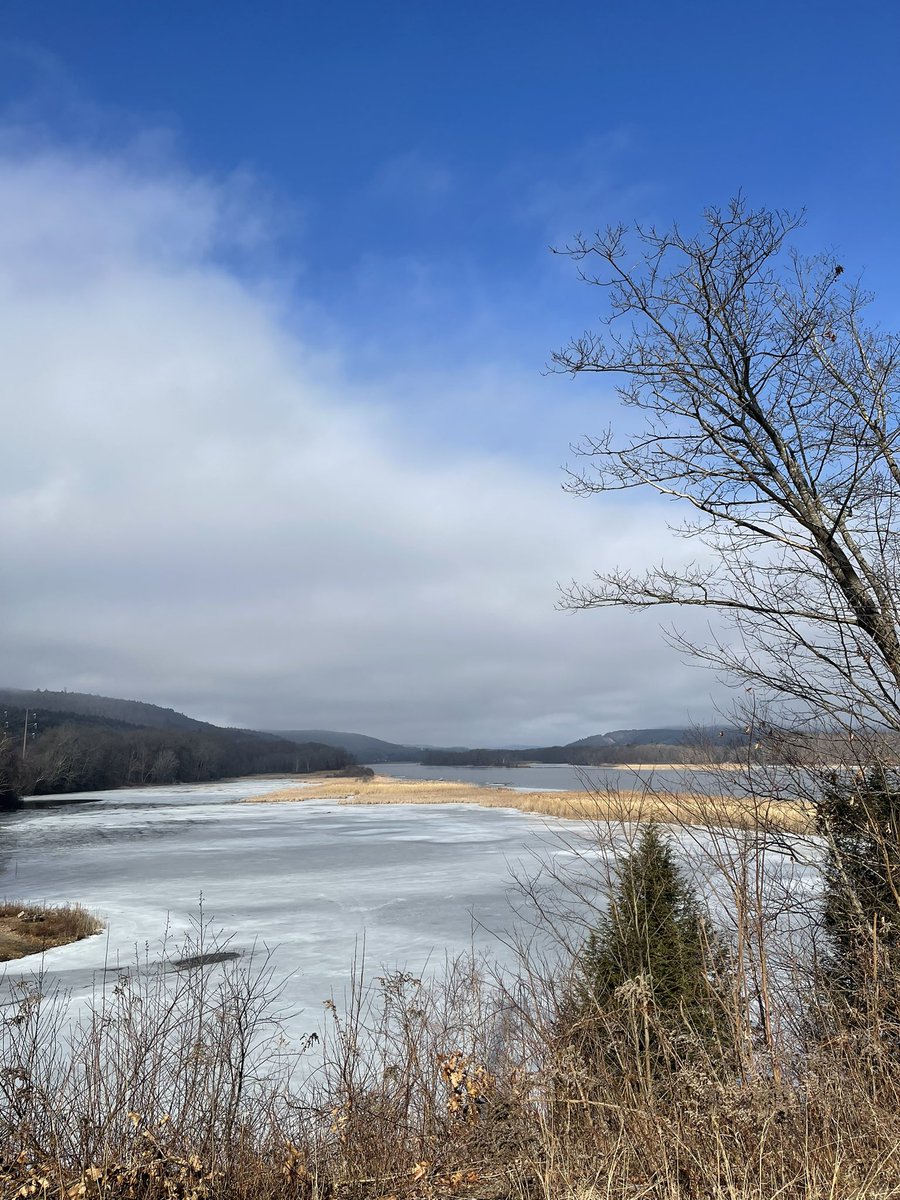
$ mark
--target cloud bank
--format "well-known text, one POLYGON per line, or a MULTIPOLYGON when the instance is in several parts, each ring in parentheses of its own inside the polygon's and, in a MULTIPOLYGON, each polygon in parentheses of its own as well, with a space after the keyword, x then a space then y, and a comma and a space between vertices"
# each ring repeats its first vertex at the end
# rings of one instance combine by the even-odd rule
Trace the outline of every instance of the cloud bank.
MULTIPOLYGON (((330 324, 292 284, 303 264, 280 269, 251 187, 201 178, 180 167, 50 146, 28 153, 6 138, 0 144, 0 354, 4 394, 0 473, 4 521, 4 582, 0 613, 0 682, 150 699, 214 720, 259 727, 335 727, 436 744, 564 741, 611 726, 709 715, 712 680, 665 648, 653 617, 613 613, 570 615, 555 611, 556 585, 605 564, 636 565, 672 551, 658 508, 633 501, 590 506, 563 495, 557 470, 532 456, 460 447, 438 431, 472 414, 472 379, 435 349, 434 390, 425 375, 404 381, 393 403, 391 375, 362 381, 353 366, 353 328, 322 344, 320 330, 330 324), (437 403, 442 417, 423 426, 412 414, 437 403)), ((510 446, 524 441, 515 417, 517 380, 486 357, 477 396, 510 421, 510 446)))

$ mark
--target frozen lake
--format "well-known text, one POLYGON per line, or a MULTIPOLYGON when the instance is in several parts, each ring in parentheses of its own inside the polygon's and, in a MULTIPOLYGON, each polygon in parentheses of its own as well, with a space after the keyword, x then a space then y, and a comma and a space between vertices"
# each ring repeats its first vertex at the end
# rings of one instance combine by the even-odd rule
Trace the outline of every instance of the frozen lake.
MULTIPOLYGON (((107 924, 102 935, 7 965, 0 1000, 18 980, 42 966, 48 978, 82 1002, 137 962, 154 967, 162 958, 161 942, 168 929, 171 948, 195 929, 199 913, 230 940, 228 948, 242 955, 272 949, 292 1040, 321 1027, 324 1001, 333 995, 341 1008, 353 960, 364 948, 367 978, 397 969, 419 976, 440 970, 446 957, 474 949, 504 964, 513 958, 503 936, 517 923, 512 901, 522 901, 514 880, 549 860, 566 869, 569 862, 599 881, 591 860, 599 853, 585 825, 502 809, 457 805, 343 806, 327 801, 248 806, 242 800, 297 781, 271 778, 115 791, 37 800, 0 816, 0 895, 25 902, 80 902, 107 924)), ((801 894, 816 886, 810 872, 777 854, 768 858, 767 876, 801 894)), ((686 859, 693 860, 710 899, 717 888, 701 849, 705 834, 682 834, 686 859)), ((534 776, 525 770, 478 772, 479 782, 497 782, 534 776)), ((557 778, 559 787, 573 786, 562 767, 537 768, 557 778)), ((713 905, 727 925, 729 902, 720 898, 713 905)), ((472 779, 472 770, 446 773, 472 779)))
MULTIPOLYGON (((534 855, 551 853, 546 819, 513 811, 460 806, 340 806, 320 800, 296 804, 246 805, 240 801, 294 781, 268 779, 145 788, 38 800, 17 811, 0 814, 0 891, 6 898, 34 902, 80 902, 105 920, 105 934, 45 953, 44 969, 77 999, 89 996, 106 974, 144 959, 155 962, 165 929, 176 942, 193 927, 202 903, 204 917, 231 937, 229 948, 246 955, 253 947, 274 948, 279 976, 287 978, 284 1000, 295 1014, 294 1031, 314 1029, 321 1022, 322 1004, 333 992, 339 1000, 348 980, 351 961, 364 944, 369 975, 397 967, 418 975, 440 966, 445 956, 474 948, 491 953, 505 953, 491 931, 504 932, 513 921, 509 901, 516 869, 534 870, 534 855)), ((33 957, 7 967, 7 984, 36 967, 33 957)))

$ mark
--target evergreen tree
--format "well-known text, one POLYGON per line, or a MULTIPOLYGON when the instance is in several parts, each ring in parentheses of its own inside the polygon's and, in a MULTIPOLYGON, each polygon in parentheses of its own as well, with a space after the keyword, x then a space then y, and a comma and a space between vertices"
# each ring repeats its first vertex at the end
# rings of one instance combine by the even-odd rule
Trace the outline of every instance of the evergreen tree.
POLYGON ((830 944, 825 976, 833 996, 854 1009, 865 1008, 873 997, 872 989, 877 985, 880 1005, 889 1009, 895 1018, 900 1017, 900 789, 896 776, 879 766, 848 784, 845 778, 832 777, 817 805, 817 829, 826 841, 824 927, 830 944))
POLYGON ((677 865, 671 845, 652 823, 643 830, 635 848, 619 866, 617 882, 608 910, 587 939, 576 965, 575 977, 561 1013, 561 1029, 588 1060, 600 1052, 608 1060, 637 1055, 650 1070, 662 1066, 669 1058, 673 1039, 689 1034, 707 1047, 715 1040, 723 1010, 719 988, 724 951, 708 925, 703 906, 682 870, 677 865))

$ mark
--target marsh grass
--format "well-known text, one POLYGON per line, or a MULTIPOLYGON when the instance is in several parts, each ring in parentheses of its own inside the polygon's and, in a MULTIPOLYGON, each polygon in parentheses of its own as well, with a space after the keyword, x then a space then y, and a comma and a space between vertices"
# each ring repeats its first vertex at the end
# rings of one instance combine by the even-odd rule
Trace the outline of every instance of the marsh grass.
POLYGON ((79 904, 55 905, 25 904, 19 901, 6 901, 0 904, 0 961, 9 961, 40 953, 51 948, 68 944, 96 934, 103 928, 102 922, 79 904))
POLYGON ((365 781, 323 780, 311 785, 283 789, 247 799, 249 803, 282 803, 315 800, 329 800, 352 805, 403 804, 471 804, 483 807, 515 809, 548 817, 611 823, 650 821, 683 826, 705 827, 711 824, 744 829, 772 828, 805 833, 811 828, 811 810, 803 802, 755 796, 711 795, 682 791, 665 791, 656 786, 639 786, 632 790, 524 791, 473 785, 449 781, 407 780, 378 776, 365 781))

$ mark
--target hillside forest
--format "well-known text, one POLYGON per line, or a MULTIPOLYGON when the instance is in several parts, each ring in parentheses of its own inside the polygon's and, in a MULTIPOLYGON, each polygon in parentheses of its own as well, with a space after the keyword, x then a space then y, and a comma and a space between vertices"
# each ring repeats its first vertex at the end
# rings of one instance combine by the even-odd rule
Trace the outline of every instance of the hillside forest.
POLYGON ((214 726, 153 705, 78 694, 1 690, 0 699, 0 802, 12 803, 21 795, 49 795, 153 784, 190 783, 268 773, 306 773, 347 768, 355 759, 343 748, 314 743, 297 743, 265 733, 214 726))

